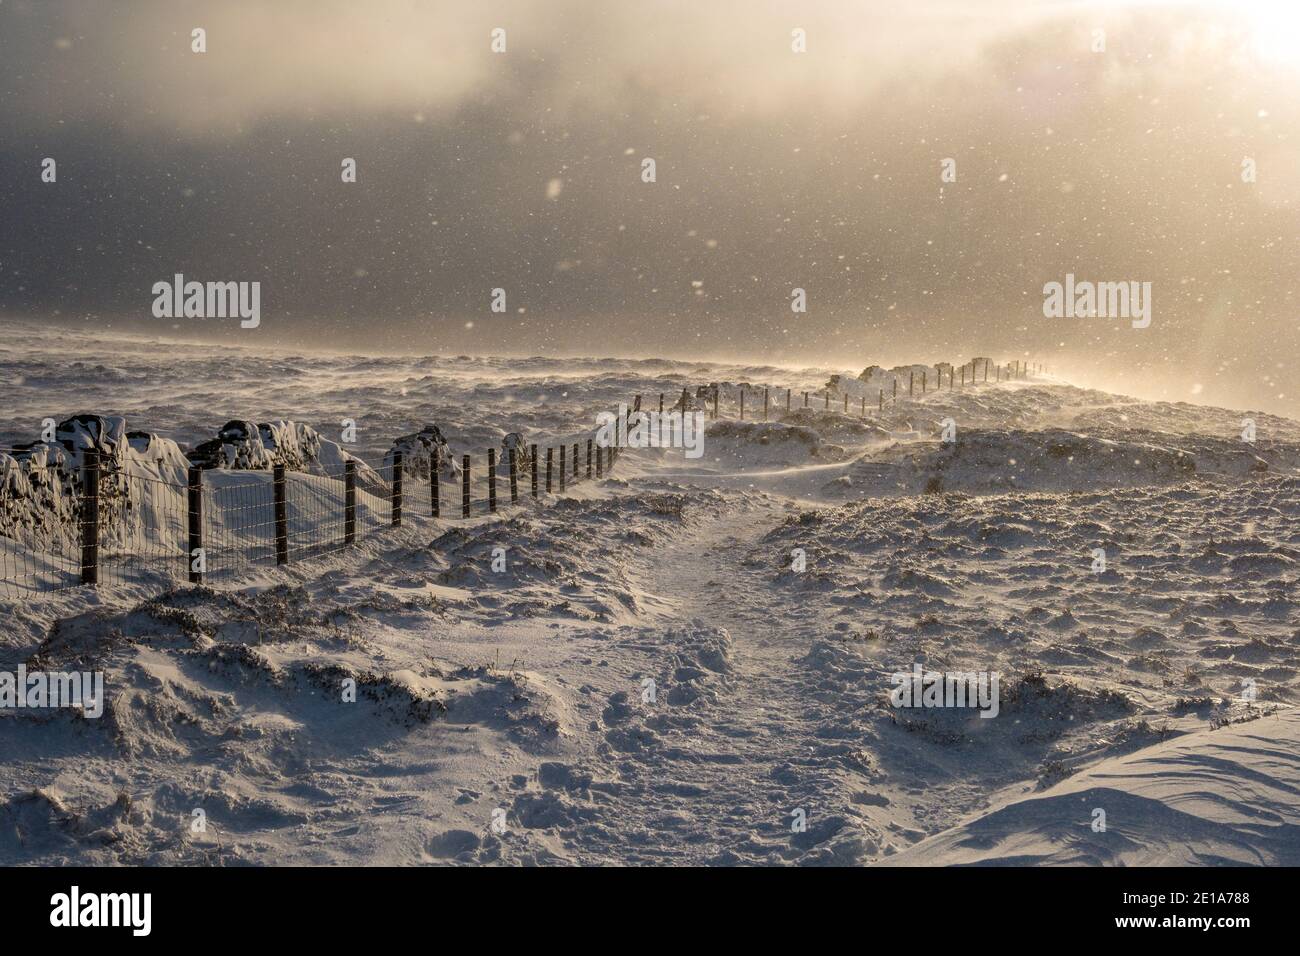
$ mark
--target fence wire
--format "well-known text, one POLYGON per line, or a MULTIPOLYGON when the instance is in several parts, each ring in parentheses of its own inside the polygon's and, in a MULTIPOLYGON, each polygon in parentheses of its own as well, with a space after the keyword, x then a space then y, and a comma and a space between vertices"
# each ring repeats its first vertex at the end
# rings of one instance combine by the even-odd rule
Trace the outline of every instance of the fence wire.
POLYGON ((184 580, 233 581, 257 570, 334 554, 405 519, 481 517, 533 498, 559 493, 610 475, 620 449, 600 447, 586 437, 574 442, 517 446, 515 454, 494 448, 492 454, 456 459, 463 470, 441 469, 435 483, 424 467, 418 476, 388 465, 380 472, 355 459, 351 466, 323 472, 206 469, 199 473, 196 486, 101 462, 96 489, 89 495, 59 446, 22 446, 7 450, 0 473, 0 599, 16 599, 93 584, 165 587, 184 580))
MULTIPOLYGON (((262 569, 334 554, 371 535, 393 527, 398 508, 403 519, 462 518, 465 486, 461 476, 440 473, 438 482, 403 473, 399 498, 390 466, 387 480, 357 460, 350 494, 346 467, 320 473, 211 469, 200 472, 197 487, 102 463, 94 496, 87 496, 66 462, 37 465, 24 460, 0 477, 0 599, 16 599, 89 585, 135 585, 162 589, 182 581, 230 582, 262 569)), ((517 457, 512 496, 510 457, 502 453, 490 471, 486 455, 469 459, 469 517, 482 517, 533 497, 532 450, 517 457)), ((565 490, 587 480, 586 443, 565 444, 565 490)), ((559 445, 552 446, 552 493, 560 492, 559 445)), ((545 469, 538 471, 537 497, 547 493, 545 469)), ((593 456, 612 463, 614 451, 593 449, 593 456)), ((538 449, 539 467, 547 449, 538 449)))

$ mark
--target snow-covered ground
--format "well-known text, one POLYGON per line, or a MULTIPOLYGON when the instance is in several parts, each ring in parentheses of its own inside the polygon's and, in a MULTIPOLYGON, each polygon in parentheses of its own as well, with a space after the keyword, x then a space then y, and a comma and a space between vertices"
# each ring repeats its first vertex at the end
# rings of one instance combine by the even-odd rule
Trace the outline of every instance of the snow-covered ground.
POLYGON ((272 354, 12 327, 1 340, 0 446, 36 438, 42 419, 93 411, 190 447, 231 419, 297 421, 338 442, 345 418, 358 424, 353 453, 376 465, 395 438, 436 422, 456 453, 480 453, 513 430, 544 446, 590 433, 597 413, 642 394, 647 406, 711 381, 748 384, 747 419, 771 387, 771 422, 737 422, 730 388, 697 461, 676 450, 627 450, 611 479, 465 521, 412 514, 404 527, 363 537, 358 546, 212 588, 76 590, 0 605, 0 669, 104 670, 109 703, 97 721, 70 711, 0 711, 0 863, 1033 863, 1300 863, 1300 605, 1300 423, 1257 412, 1136 401, 1043 378, 932 393, 859 416, 859 397, 799 409, 801 391, 818 393, 833 372, 610 359, 401 358, 272 354), (998 673, 999 713, 891 706, 891 676, 918 664, 931 671, 998 673), (1256 441, 1242 441, 1242 418, 1255 421, 1256 441))

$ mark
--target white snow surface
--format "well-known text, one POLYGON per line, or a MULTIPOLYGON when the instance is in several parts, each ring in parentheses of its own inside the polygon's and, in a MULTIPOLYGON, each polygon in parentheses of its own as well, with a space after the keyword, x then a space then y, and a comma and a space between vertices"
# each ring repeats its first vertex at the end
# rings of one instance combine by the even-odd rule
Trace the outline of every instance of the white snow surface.
POLYGON ((610 359, 324 356, 177 345, 15 326, 0 339, 0 369, 11 384, 0 417, 0 446, 34 439, 44 417, 110 414, 185 448, 211 437, 228 419, 301 423, 335 444, 345 418, 359 425, 349 452, 378 465, 394 439, 437 423, 454 454, 481 455, 511 431, 544 447, 588 436, 598 413, 640 394, 647 409, 699 384, 721 383, 723 421, 710 424, 700 460, 666 449, 626 450, 611 477, 464 521, 409 509, 405 527, 362 536, 357 546, 207 588, 145 580, 0 602, 0 669, 103 670, 108 703, 97 721, 68 710, 0 709, 0 864, 1126 864, 1294 864, 1300 861, 1300 608, 1300 423, 1257 412, 1142 402, 1043 378, 938 391, 866 411, 816 401, 831 374, 857 373, 610 359), (931 670, 1000 673, 1000 714, 991 720, 967 710, 892 707, 890 676, 917 663, 931 670), (734 422, 741 383, 749 420, 770 388, 770 422, 734 422), (944 419, 956 422, 957 442, 939 441, 944 419), (1256 422, 1256 442, 1240 440, 1244 417, 1256 422), (1093 571, 1094 548, 1106 551, 1107 570, 1093 571))

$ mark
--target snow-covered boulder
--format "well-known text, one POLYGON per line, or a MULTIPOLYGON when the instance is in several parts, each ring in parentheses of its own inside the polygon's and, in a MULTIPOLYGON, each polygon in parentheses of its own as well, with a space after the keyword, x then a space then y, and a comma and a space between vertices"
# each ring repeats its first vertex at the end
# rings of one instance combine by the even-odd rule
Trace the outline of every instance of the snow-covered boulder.
POLYGON ((307 425, 291 421, 281 421, 257 424, 243 420, 232 420, 222 427, 215 438, 198 444, 188 455, 188 461, 202 469, 241 470, 269 470, 278 465, 284 465, 287 470, 341 479, 348 460, 354 461, 358 485, 365 487, 378 486, 383 480, 374 469, 307 425))
MULTIPOLYGON (((920 364, 885 369, 879 366, 869 366, 857 377, 857 382, 864 386, 868 395, 878 394, 878 390, 883 389, 888 397, 893 394, 894 383, 898 382, 898 392, 903 395, 913 381, 915 392, 919 394, 924 386, 928 390, 938 389, 939 379, 939 367, 920 364)), ((945 368, 944 379, 948 379, 946 370, 952 367, 946 363, 939 363, 945 368)))
POLYGON ((16 449, 13 455, 0 453, 0 536, 16 541, 30 548, 68 554, 77 543, 76 528, 79 517, 79 501, 75 493, 71 469, 63 449, 58 445, 37 444, 16 449))
POLYGON ((501 459, 506 469, 508 469, 511 452, 515 453, 517 473, 522 474, 530 468, 530 446, 518 432, 511 432, 504 436, 502 443, 501 459))
POLYGON ((681 395, 671 408, 670 411, 680 411, 685 412, 690 411, 703 410, 704 406, 703 402, 692 395, 689 388, 683 388, 681 395))
POLYGON ((403 474, 430 481, 431 468, 436 468, 441 480, 459 481, 461 474, 461 466, 452 453, 446 440, 438 426, 430 424, 425 426, 418 432, 397 438, 384 458, 385 473, 391 475, 395 453, 401 452, 403 457, 403 474))
POLYGON ((182 515, 188 462, 177 443, 150 433, 128 430, 123 417, 80 414, 55 425, 53 442, 39 442, 16 447, 11 455, 0 454, 0 534, 34 549, 69 555, 80 546, 81 492, 87 451, 99 452, 99 506, 102 544, 119 547, 136 541, 143 527, 162 535, 178 523, 177 515, 182 515))

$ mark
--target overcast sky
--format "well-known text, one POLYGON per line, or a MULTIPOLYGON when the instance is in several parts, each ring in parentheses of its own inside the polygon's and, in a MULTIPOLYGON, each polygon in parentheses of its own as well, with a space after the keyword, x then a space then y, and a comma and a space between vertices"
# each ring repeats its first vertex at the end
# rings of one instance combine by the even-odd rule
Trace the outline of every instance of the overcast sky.
POLYGON ((0 314, 288 347, 431 352, 567 352, 827 363, 840 367, 987 356, 1043 359, 1104 384, 1299 413, 1300 251, 1300 5, 1285 1, 1201 5, 954 0, 788 3, 742 0, 542 2, 76 2, 0 0, 0 314), (229 320, 154 319, 152 285, 180 271, 187 279, 261 282, 262 327, 245 331, 229 320), (1152 282, 1152 323, 1043 317, 1043 284, 1070 274, 1085 280, 1152 282), (494 287, 506 289, 507 313, 489 311, 494 287), (808 312, 791 312, 792 288, 806 289, 808 312), (341 182, 343 158, 356 158, 358 182, 341 182), (42 158, 57 160, 57 182, 41 182, 42 158), (193 28, 206 29, 207 53, 191 52, 193 28), (506 29, 506 53, 490 50, 492 28, 506 29), (656 160, 657 182, 640 181, 644 158, 656 160), (793 29, 806 30, 807 53, 791 51, 793 29), (955 159, 956 182, 941 182, 942 160, 955 159), (1244 158, 1258 171, 1254 182, 1242 181, 1244 158))

